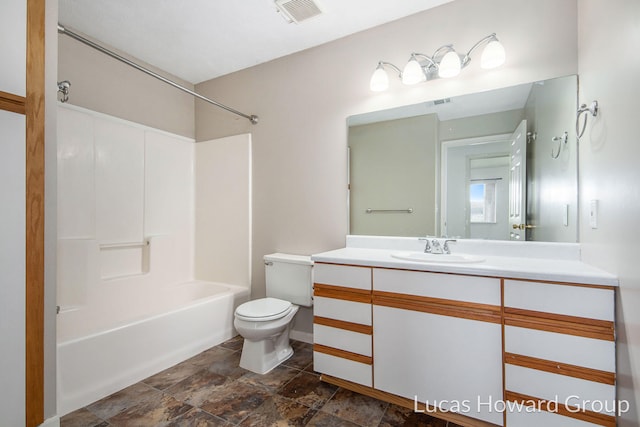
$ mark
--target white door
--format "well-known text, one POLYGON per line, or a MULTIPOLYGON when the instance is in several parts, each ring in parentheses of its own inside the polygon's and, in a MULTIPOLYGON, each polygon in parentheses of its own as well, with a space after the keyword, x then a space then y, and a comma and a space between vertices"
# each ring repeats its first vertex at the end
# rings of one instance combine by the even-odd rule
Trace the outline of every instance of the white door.
POLYGON ((526 120, 523 120, 518 126, 511 137, 510 156, 509 189, 509 230, 510 240, 526 240, 526 235, 524 225, 526 218, 526 120))
MULTIPOLYGON (((26 72, 27 0, 3 0, 0 4, 0 56, 2 60, 0 67, 0 99, 4 101, 0 107, 0 203, 2 209, 0 229, 0 381, 3 391, 0 401, 0 423, 4 426, 25 426, 26 388, 25 369, 26 347, 25 329, 26 279, 26 197, 26 123, 24 113, 17 113, 10 107, 16 96, 22 98, 26 95, 26 72)), ((31 212, 37 213, 37 209, 30 205, 31 212)))

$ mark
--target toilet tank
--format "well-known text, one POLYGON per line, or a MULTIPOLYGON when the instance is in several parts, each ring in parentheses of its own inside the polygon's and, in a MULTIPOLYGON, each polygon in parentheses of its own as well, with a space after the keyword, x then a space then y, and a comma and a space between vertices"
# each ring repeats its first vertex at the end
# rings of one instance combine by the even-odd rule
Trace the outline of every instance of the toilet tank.
POLYGON ((312 270, 313 262, 309 256, 275 253, 264 256, 266 287, 266 296, 277 298, 288 301, 294 304, 308 307, 312 306, 312 293, 313 281, 312 270))

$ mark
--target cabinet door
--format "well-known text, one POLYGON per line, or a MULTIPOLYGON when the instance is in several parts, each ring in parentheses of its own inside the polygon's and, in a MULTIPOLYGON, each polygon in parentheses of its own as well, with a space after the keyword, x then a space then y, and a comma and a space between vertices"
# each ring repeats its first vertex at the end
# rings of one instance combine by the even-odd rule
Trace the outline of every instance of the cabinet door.
POLYGON ((500 280, 492 278, 387 269, 373 269, 374 387, 413 400, 424 409, 424 404, 501 425, 503 421, 502 408, 494 408, 490 402, 502 401, 502 337, 500 295, 500 280))
POLYGON ((417 401, 418 409, 425 409, 425 404, 502 425, 504 419, 500 408, 495 409, 491 403, 502 400, 502 374, 501 329, 500 324, 374 305, 374 388, 417 401))

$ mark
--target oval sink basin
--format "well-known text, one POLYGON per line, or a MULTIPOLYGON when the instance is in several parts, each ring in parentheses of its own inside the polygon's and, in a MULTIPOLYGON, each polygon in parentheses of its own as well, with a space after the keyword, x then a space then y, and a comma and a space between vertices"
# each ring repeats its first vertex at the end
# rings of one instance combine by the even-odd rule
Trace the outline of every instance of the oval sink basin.
POLYGON ((479 256, 460 254, 437 254, 418 252, 400 252, 391 254, 392 257, 399 259, 417 262, 434 263, 476 263, 485 261, 485 259, 479 256))

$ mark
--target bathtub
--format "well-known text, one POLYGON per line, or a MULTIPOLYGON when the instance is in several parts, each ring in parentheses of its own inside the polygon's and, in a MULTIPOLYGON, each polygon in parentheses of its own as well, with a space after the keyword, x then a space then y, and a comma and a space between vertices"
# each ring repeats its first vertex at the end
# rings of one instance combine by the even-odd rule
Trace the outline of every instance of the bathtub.
POLYGON ((233 314, 236 307, 249 299, 249 291, 246 287, 202 281, 193 281, 167 287, 150 298, 148 294, 143 301, 118 305, 116 324, 107 325, 107 318, 113 319, 114 313, 86 313, 82 307, 62 307, 58 316, 57 374, 57 392, 58 414, 62 416, 189 358, 236 335, 233 325, 233 314))

